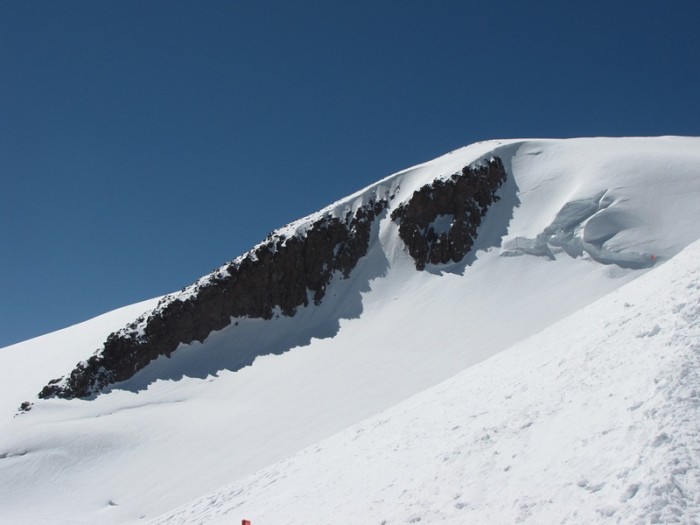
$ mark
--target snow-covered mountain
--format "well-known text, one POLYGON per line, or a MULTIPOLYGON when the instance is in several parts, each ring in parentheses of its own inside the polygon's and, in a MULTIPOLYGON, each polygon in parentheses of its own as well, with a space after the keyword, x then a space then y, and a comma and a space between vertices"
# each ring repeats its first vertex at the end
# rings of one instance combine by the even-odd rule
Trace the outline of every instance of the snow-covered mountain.
POLYGON ((700 236, 700 138, 662 137, 652 138, 488 141, 474 144, 387 178, 273 233, 259 245, 180 292, 114 311, 76 326, 0 350, 0 521, 11 523, 237 523, 244 517, 259 523, 496 523, 695 522, 700 511, 698 380, 698 240, 700 236))

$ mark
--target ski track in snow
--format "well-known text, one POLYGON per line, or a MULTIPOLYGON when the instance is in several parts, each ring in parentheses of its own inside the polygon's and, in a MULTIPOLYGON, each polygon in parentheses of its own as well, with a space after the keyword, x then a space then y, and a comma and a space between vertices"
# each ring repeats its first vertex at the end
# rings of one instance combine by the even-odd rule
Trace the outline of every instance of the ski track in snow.
MULTIPOLYGON (((374 225, 370 249, 348 280, 333 279, 322 305, 300 309, 295 318, 245 319, 209 336, 203 344, 182 345, 169 359, 159 358, 133 378, 90 400, 35 399, 48 380, 65 374, 99 347, 106 336, 157 306, 157 298, 0 351, 0 523, 76 524, 159 523, 238 523, 246 517, 256 525, 290 523, 700 523, 698 332, 698 244, 700 234, 700 138, 653 138, 489 141, 475 144, 390 176, 276 232, 291 235, 325 214, 341 216, 377 196, 396 195, 389 205, 394 209, 425 184, 497 154, 510 175, 481 226, 474 250, 463 262, 416 272, 388 212, 374 225), (653 268, 637 270, 604 264, 622 253, 628 262, 654 255, 653 268), (35 401, 30 412, 14 416, 20 402, 35 401), (504 258, 511 246, 528 248, 504 258)), ((437 226, 448 227, 449 218, 442 216, 437 226)))

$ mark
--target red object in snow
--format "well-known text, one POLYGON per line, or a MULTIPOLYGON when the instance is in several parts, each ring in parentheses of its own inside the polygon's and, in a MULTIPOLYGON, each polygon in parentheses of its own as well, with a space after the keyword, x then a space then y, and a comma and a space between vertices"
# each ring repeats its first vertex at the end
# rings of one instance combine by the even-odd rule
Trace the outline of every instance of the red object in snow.
POLYGON ((251 525, 251 522, 249 520, 243 519, 242 521, 242 525, 251 525))

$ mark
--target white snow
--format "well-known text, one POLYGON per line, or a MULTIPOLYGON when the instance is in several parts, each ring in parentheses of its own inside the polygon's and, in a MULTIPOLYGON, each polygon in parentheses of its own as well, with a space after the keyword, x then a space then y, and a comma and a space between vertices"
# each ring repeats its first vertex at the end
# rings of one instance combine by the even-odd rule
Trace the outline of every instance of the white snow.
POLYGON ((448 177, 466 165, 499 155, 511 175, 480 229, 474 252, 461 263, 417 272, 387 212, 376 225, 369 253, 347 280, 334 279, 321 306, 302 309, 294 318, 241 319, 202 342, 180 347, 169 359, 161 358, 124 383, 91 400, 36 400, 36 394, 48 380, 68 373, 79 360, 88 358, 106 336, 157 305, 157 299, 0 351, 0 523, 140 523, 163 514, 175 523, 239 522, 243 516, 259 523, 421 522, 558 523, 632 522, 658 512, 660 523, 676 513, 688 524, 697 517, 697 425, 693 366, 697 318, 697 246, 672 259, 700 236, 700 138, 657 138, 488 141, 472 145, 387 178, 277 232, 291 235, 325 214, 341 216, 374 198, 393 195, 391 209, 408 200, 414 190, 438 177, 448 177), (516 239, 536 239, 569 203, 598 197, 605 204, 571 228, 571 234, 604 254, 654 254, 653 268, 636 271, 605 263, 591 249, 576 258, 555 243, 547 245, 552 257, 500 255, 516 239), (36 402, 30 412, 14 417, 16 408, 25 400, 36 402), (195 501, 173 515, 174 508, 195 501))
POLYGON ((448 214, 438 215, 434 221, 428 225, 427 230, 429 230, 432 228, 436 235, 449 232, 450 229, 453 224, 454 220, 454 215, 448 214))
POLYGON ((694 244, 670 263, 612 293, 536 335, 434 387, 310 447, 154 521, 151 525, 184 523, 233 524, 246 517, 256 524, 355 523, 599 523, 609 518, 616 523, 694 523, 700 516, 700 273, 700 243, 694 244))
MULTIPOLYGON (((59 377, 74 367, 77 362, 88 357, 101 346, 108 334, 119 329, 156 305, 160 298, 155 298, 118 309, 99 316, 85 322, 36 338, 0 349, 0 383, 2 390, 0 397, 0 414, 12 416, 21 402, 33 399, 38 392, 36 387, 59 377)), ((7 431, 3 425, 3 432, 7 431)))

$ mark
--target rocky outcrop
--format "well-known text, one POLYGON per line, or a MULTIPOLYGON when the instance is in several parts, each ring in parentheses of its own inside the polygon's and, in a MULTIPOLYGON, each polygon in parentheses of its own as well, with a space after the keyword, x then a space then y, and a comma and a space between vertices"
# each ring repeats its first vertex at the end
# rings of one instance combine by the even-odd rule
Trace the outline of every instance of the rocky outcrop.
POLYGON ((438 264, 461 261, 471 249, 477 234, 477 230, 490 205, 498 201, 497 190, 503 185, 507 176, 502 161, 498 158, 491 158, 488 162, 478 165, 468 166, 444 180, 436 180, 414 192, 411 198, 393 211, 391 218, 399 224, 399 234, 415 262, 416 269, 423 270, 427 263, 438 264))
POLYGON ((335 273, 348 277, 360 258, 368 252, 372 222, 387 206, 387 200, 373 200, 342 218, 327 215, 310 224, 304 233, 287 237, 283 234, 271 235, 253 250, 177 295, 165 297, 148 317, 141 317, 125 328, 109 335, 102 348, 86 361, 79 363, 69 376, 50 381, 39 394, 40 398, 60 397, 69 399, 90 396, 100 391, 107 385, 128 379, 159 356, 169 356, 179 345, 204 340, 211 332, 228 326, 233 318, 244 317, 270 319, 278 310, 282 315, 293 316, 299 307, 308 305, 310 300, 319 305, 324 296, 326 289, 335 273))
MULTIPOLYGON (((111 384, 127 380, 160 356, 170 356, 180 345, 205 340, 212 331, 224 329, 236 318, 256 318, 269 319, 276 315, 294 316, 299 307, 321 302, 334 274, 347 278, 358 262, 368 252, 372 224, 394 197, 388 195, 383 199, 374 198, 342 218, 328 213, 303 226, 297 234, 279 233, 269 235, 267 239, 249 252, 179 293, 164 297, 156 308, 124 328, 109 335, 101 348, 87 360, 80 362, 68 376, 50 381, 39 393, 40 398, 60 397, 70 399, 94 395, 111 384)), ((396 208, 390 217, 399 224, 399 233, 420 271, 427 265, 461 260, 471 249, 482 219, 490 205, 499 200, 495 193, 507 178, 501 159, 493 158, 487 162, 466 167, 445 180, 437 180, 417 190, 409 200, 396 208)))

